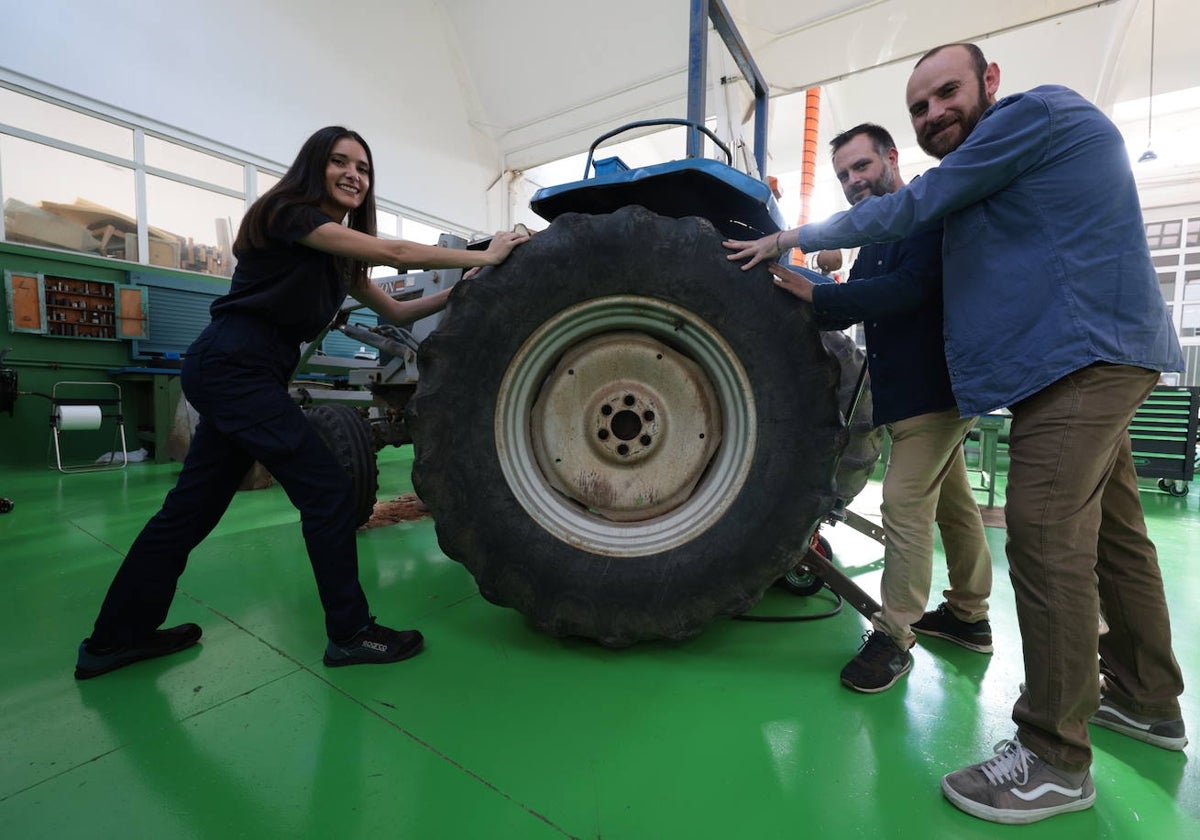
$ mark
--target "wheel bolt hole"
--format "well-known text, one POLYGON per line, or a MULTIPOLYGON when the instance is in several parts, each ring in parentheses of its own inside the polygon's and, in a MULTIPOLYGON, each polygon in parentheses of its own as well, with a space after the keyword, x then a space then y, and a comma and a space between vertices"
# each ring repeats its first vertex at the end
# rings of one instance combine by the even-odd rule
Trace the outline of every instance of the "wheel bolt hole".
POLYGON ((600 429, 598 432, 598 438, 602 441, 609 439, 609 433, 607 429, 600 429))
POLYGON ((642 422, 635 412, 622 410, 613 416, 610 426, 614 435, 624 441, 634 440, 642 432, 642 422))
POLYGON ((638 441, 644 446, 648 446, 651 442, 652 438, 648 435, 642 435, 638 441))
POLYGON ((629 447, 625 444, 620 444, 617 448, 618 454, 623 456, 629 454, 629 447))
POLYGON ((646 410, 642 416, 644 421, 648 423, 653 422, 655 418, 654 412, 650 410, 646 410))
POLYGON ((635 397, 632 395, 626 395, 623 399, 624 404, 627 406, 633 406, 636 401, 635 397))
POLYGON ((603 416, 608 416, 612 414, 613 408, 609 405, 606 404, 601 407, 600 411, 603 416))

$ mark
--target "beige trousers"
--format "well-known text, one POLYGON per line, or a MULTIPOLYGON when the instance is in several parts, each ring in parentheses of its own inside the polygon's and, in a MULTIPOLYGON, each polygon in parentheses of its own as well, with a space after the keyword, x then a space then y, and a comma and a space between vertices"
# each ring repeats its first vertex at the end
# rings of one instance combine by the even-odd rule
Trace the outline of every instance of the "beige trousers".
POLYGON ((881 588, 881 610, 872 617, 873 627, 889 635, 901 649, 908 649, 916 640, 910 627, 927 609, 931 585, 935 521, 940 532, 947 563, 949 587, 943 594, 953 613, 964 622, 986 619, 992 584, 992 565, 980 513, 966 471, 962 445, 976 418, 960 418, 954 409, 912 417, 889 425, 893 445, 883 481, 882 524, 886 536, 881 588))

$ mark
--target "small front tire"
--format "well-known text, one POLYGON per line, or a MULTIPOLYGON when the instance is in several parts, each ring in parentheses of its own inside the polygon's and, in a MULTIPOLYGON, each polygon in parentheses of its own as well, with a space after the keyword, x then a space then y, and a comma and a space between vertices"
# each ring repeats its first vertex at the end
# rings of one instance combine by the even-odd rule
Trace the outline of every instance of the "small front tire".
POLYGON ((305 413, 310 423, 351 479, 355 506, 355 524, 359 526, 367 522, 373 512, 378 490, 378 470, 370 425, 364 417, 354 407, 335 404, 326 404, 306 408, 305 413))

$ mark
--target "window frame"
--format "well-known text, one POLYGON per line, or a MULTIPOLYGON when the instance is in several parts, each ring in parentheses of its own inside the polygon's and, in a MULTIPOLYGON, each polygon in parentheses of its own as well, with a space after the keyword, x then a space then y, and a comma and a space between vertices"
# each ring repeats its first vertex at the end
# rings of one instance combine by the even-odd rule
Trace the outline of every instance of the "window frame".
MULTIPOLYGON (((1184 306, 1200 306, 1200 299, 1187 297, 1188 273, 1194 273, 1200 270, 1200 237, 1196 237, 1196 243, 1189 243, 1189 228, 1200 226, 1200 211, 1145 220, 1144 227, 1152 260, 1168 256, 1174 260, 1173 266, 1154 265, 1160 289, 1162 289, 1162 275, 1174 272, 1173 294, 1171 299, 1164 298, 1181 345, 1200 345, 1200 329, 1190 328, 1196 331, 1192 334, 1186 334, 1183 325, 1184 306), (1173 233, 1169 245, 1161 245, 1167 227, 1178 225, 1177 242, 1173 233)), ((1193 284, 1200 284, 1200 280, 1192 279, 1193 284)))
MULTIPOLYGON (((33 98, 132 131, 133 158, 127 158, 0 121, 0 133, 93 160, 129 169, 133 172, 138 251, 138 260, 114 260, 135 265, 150 266, 149 231, 146 179, 149 175, 243 201, 243 215, 258 196, 259 174, 265 174, 278 181, 287 170, 287 166, 271 160, 254 156, 196 136, 187 135, 147 120, 133 118, 118 109, 55 89, 47 90, 34 80, 0 71, 0 86, 13 93, 33 98), (241 166, 243 171, 242 190, 210 182, 189 174, 146 164, 145 137, 149 137, 241 166)), ((473 232, 457 225, 376 196, 377 210, 397 216, 397 230, 403 232, 405 222, 413 222, 470 239, 473 232)), ((0 214, 0 244, 9 244, 4 227, 4 215, 0 214)), ((5 198, 3 180, 0 176, 0 206, 5 198)), ((35 248, 56 252, 60 250, 49 246, 30 245, 35 248)), ((211 276, 205 273, 176 268, 184 273, 211 276)), ((383 238, 399 238, 382 233, 383 238)))

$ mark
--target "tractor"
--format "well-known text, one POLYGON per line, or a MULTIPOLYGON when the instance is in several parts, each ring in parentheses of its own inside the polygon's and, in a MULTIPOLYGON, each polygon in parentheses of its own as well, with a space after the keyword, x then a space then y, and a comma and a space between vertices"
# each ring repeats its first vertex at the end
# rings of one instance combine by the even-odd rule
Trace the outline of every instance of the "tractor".
POLYGON ((747 271, 727 258, 722 239, 754 239, 787 227, 760 170, 765 159, 766 86, 720 0, 693 4, 688 118, 638 121, 605 133, 589 149, 582 180, 539 190, 530 207, 550 224, 502 263, 459 282, 457 272, 425 272, 394 292, 456 283, 448 305, 426 336, 342 328, 354 340, 379 348, 387 363, 360 376, 377 408, 372 423, 351 405, 316 405, 310 415, 355 477, 361 504, 368 514, 376 490, 372 447, 413 439, 413 487, 432 512, 441 549, 472 572, 485 599, 521 612, 548 635, 586 637, 611 648, 651 639, 688 640, 716 617, 743 614, 780 580, 809 592, 824 582, 866 616, 879 607, 831 564, 816 532, 822 521, 838 518, 869 477, 880 450, 879 432, 872 430, 862 353, 846 335, 818 333, 809 306, 773 286, 764 266, 747 271), (736 168, 729 147, 704 125, 706 19, 696 11, 704 8, 755 92, 757 178, 736 168), (615 157, 596 160, 597 147, 620 133, 662 125, 685 126, 688 149, 683 159, 635 169, 615 157), (705 138, 722 153, 723 161, 700 156, 705 138))

